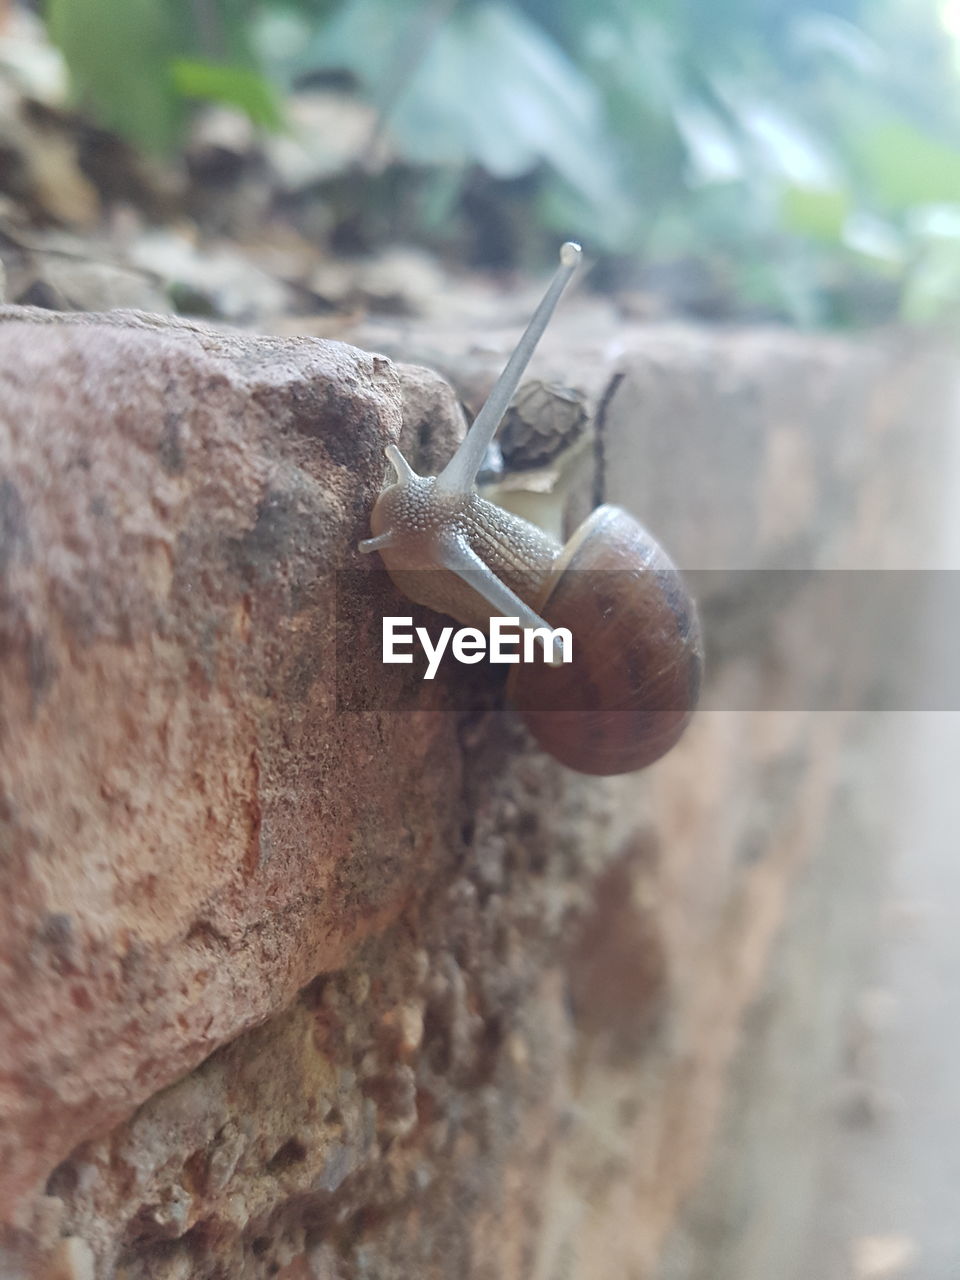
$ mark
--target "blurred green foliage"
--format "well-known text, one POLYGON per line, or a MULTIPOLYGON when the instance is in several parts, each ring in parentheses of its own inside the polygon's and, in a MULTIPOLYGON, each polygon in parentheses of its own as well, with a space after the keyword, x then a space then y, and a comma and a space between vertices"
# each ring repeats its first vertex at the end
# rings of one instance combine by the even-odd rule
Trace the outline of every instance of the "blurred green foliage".
MULTIPOLYGON (((49 34, 65 55, 77 97, 94 112, 100 123, 148 150, 167 153, 181 141, 190 100, 216 101, 240 108, 260 126, 279 129, 283 116, 276 87, 263 75, 253 45, 256 22, 265 9, 259 0, 47 0, 46 11, 49 34)), ((300 13, 314 11, 319 19, 332 5, 297 0, 300 13)))
MULTIPOLYGON (((616 274, 645 265, 696 262, 738 312, 785 315, 801 323, 854 324, 898 313, 914 324, 941 320, 960 311, 960 90, 954 45, 941 26, 935 0, 163 0, 48 0, 50 33, 65 53, 78 92, 107 124, 149 148, 170 148, 181 136, 189 99, 218 100, 241 108, 265 128, 279 127, 283 93, 337 72, 380 111, 399 167, 417 175, 418 194, 405 234, 440 243, 481 177, 488 203, 499 192, 528 228, 512 249, 527 254, 559 236, 582 237, 616 274)), ((382 185, 368 183, 368 199, 382 199, 382 185)))

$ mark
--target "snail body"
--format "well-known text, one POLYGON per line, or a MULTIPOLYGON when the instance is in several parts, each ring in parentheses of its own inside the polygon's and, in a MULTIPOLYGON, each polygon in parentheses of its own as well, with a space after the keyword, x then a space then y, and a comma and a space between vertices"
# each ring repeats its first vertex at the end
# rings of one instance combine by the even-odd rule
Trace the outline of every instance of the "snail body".
POLYGON ((580 256, 580 247, 567 243, 561 251, 561 265, 520 343, 460 447, 438 477, 417 476, 394 444, 385 449, 397 479, 380 494, 371 516, 372 537, 359 544, 362 552, 379 552, 393 581, 408 598, 473 626, 483 626, 494 616, 517 618, 522 629, 569 628, 573 637, 573 662, 561 664, 546 640, 546 663, 515 665, 508 682, 508 694, 541 746, 568 767, 590 774, 621 774, 647 766, 671 748, 686 727, 698 699, 702 663, 700 632, 695 606, 667 555, 630 514, 612 505, 596 508, 565 546, 536 526, 480 497, 474 486, 484 455, 536 344, 580 256))

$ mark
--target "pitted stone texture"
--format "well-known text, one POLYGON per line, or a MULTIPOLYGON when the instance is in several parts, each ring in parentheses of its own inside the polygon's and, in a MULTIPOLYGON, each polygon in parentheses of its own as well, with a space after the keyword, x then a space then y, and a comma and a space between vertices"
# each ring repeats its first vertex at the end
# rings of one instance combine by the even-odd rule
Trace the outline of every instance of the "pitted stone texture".
MULTIPOLYGON (((57 1161, 81 1138, 110 1124, 242 1030, 281 1007, 317 972, 343 962, 350 942, 395 915, 453 827, 457 769, 454 723, 447 717, 339 716, 335 704, 335 571, 363 565, 356 551, 383 475, 383 446, 401 432, 401 384, 390 362, 336 343, 236 337, 138 315, 64 317, 8 307, 0 315, 0 1117, 0 1218, 15 1222, 57 1161)), ((362 679, 374 678, 380 654, 357 653, 362 679)))

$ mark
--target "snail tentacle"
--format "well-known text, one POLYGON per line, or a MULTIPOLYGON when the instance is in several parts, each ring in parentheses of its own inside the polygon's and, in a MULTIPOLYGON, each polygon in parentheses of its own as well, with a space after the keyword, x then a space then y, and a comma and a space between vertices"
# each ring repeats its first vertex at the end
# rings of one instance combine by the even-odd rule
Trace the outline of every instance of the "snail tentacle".
POLYGON ((386 531, 376 536, 361 540, 358 545, 358 550, 364 554, 369 554, 390 546, 394 540, 394 536, 392 531, 386 531))
POLYGON ((438 547, 438 559, 442 567, 453 573, 468 585, 489 604, 495 616, 518 618, 521 628, 534 631, 543 648, 546 661, 551 664, 561 661, 560 647, 556 639, 548 644, 545 633, 552 633, 549 624, 523 601, 513 590, 499 579, 477 553, 462 538, 450 537, 443 540, 438 547))
POLYGON ((385 456, 393 467, 396 474, 397 484, 404 485, 420 478, 410 465, 398 447, 394 444, 388 444, 385 449, 385 456))
POLYGON ((560 251, 560 264, 543 297, 514 351, 459 447, 437 478, 439 490, 450 492, 469 492, 474 485, 488 448, 516 392, 519 382, 567 284, 575 271, 582 254, 581 246, 571 241, 564 243, 560 251))

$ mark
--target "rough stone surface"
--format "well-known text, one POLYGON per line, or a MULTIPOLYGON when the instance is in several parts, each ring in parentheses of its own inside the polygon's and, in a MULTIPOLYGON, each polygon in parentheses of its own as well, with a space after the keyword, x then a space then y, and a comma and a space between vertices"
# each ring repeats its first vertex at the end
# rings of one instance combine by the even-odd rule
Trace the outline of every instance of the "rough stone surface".
MULTIPOLYGON (((587 781, 550 762, 500 706, 499 683, 484 673, 445 672, 421 712, 337 712, 336 694, 380 679, 370 617, 397 600, 354 551, 382 476, 382 445, 404 429, 403 447, 420 467, 436 467, 461 427, 455 400, 436 378, 334 343, 227 336, 140 316, 63 318, 7 308, 0 324, 0 806, 0 1211, 0 1276, 164 1278, 222 1277, 642 1280, 652 1274, 683 1200, 704 1171, 741 1025, 759 989, 799 872, 821 848, 847 740, 848 716, 718 710, 700 716, 676 751, 642 777, 587 781), (336 596, 336 569, 372 574, 355 603, 336 596)), ((933 357, 779 337, 665 335, 693 352, 724 392, 724 425, 736 487, 730 506, 696 475, 694 504, 664 480, 673 452, 647 457, 642 482, 658 493, 671 551, 749 544, 740 502, 790 520, 790 537, 838 567, 883 554, 894 528, 910 529, 916 494, 889 472, 915 437, 917 400, 897 399, 909 384, 933 398, 945 379, 933 357), (836 465, 796 466, 805 423, 835 422, 836 465), (756 405, 789 405, 788 442, 756 405)), ((648 402, 650 361, 641 350, 608 364, 598 431, 607 459, 630 448, 628 426, 648 402)), ((712 657, 717 706, 742 704, 724 691, 781 677, 769 651, 758 665, 750 628, 712 657)), ((662 355, 664 438, 679 439, 675 417, 689 368, 662 355)), ((754 518, 754 560, 770 562, 764 524, 754 518)))
POLYGON ((284 1004, 318 971, 342 963, 351 942, 398 912, 454 818, 448 770, 456 727, 436 718, 421 732, 338 715, 333 704, 335 569, 352 563, 383 473, 382 449, 400 429, 401 386, 390 363, 334 343, 230 338, 136 319, 54 322, 43 313, 6 312, 0 325, 3 427, 0 435, 2 796, 3 845, 0 1202, 13 1222, 45 1173, 78 1139, 118 1118, 243 1029, 284 1004))

